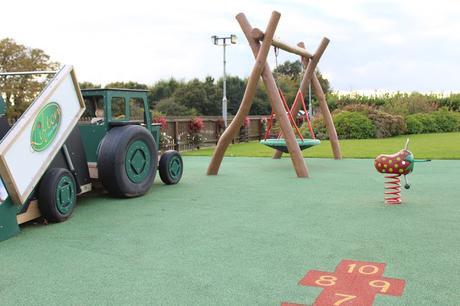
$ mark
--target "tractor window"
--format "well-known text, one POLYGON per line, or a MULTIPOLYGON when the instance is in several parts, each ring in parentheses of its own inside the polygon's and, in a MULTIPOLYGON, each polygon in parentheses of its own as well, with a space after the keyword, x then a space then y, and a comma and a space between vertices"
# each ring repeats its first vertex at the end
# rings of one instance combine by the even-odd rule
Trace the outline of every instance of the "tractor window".
POLYGON ((104 101, 103 96, 86 96, 88 97, 84 97, 84 100, 86 108, 84 112, 84 113, 80 119, 80 122, 90 122, 94 123, 96 121, 103 121, 104 115, 104 101))
POLYGON ((125 99, 121 97, 113 97, 111 101, 111 105, 112 119, 118 120, 122 120, 126 119, 126 106, 125 99))
POLYGON ((144 121, 144 102, 142 98, 130 98, 129 102, 130 112, 130 116, 129 120, 144 121))

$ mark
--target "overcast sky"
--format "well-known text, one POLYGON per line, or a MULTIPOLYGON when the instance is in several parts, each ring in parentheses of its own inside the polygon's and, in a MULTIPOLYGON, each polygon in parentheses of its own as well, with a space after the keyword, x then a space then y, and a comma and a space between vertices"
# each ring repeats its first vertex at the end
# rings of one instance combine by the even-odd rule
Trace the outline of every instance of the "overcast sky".
MULTIPOLYGON (((323 36, 332 40, 318 66, 336 91, 372 90, 439 92, 460 91, 460 0, 417 1, 327 0, 318 1, 302 0, 227 0, 159 1, 137 0, 87 1, 16 0, 1 2, 0 38, 9 37, 24 45, 42 49, 58 62, 75 65, 78 80, 104 84, 113 81, 134 81, 151 84, 161 79, 173 77, 179 79, 203 78, 208 75, 218 78, 222 76, 222 48, 212 45, 210 36, 236 34, 239 39, 238 44, 227 48, 228 73, 242 77, 249 76, 253 63, 252 54, 235 18, 236 13, 244 12, 253 26, 264 29, 272 11, 277 9, 282 15, 275 37, 294 44, 302 40, 310 50, 314 50, 323 36)), ((278 61, 295 60, 296 56, 281 53, 278 61)), ((269 59, 269 65, 274 66, 273 51, 269 59)))

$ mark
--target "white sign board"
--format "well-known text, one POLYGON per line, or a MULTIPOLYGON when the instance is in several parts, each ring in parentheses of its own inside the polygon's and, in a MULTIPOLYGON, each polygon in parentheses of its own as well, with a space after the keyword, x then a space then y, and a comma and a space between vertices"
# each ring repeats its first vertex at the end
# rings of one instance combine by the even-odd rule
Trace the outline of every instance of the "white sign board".
POLYGON ((13 201, 17 204, 23 204, 27 199, 77 123, 85 108, 76 77, 72 66, 64 66, 47 85, 46 87, 32 103, 6 135, 0 143, 0 174, 13 201))

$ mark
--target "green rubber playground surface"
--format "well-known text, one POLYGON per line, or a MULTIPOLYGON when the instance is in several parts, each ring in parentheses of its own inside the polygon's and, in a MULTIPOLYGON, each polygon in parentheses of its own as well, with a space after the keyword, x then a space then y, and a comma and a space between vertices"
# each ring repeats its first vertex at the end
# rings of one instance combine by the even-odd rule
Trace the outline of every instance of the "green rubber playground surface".
POLYGON ((317 287, 304 286, 297 284, 311 270, 332 272, 342 260, 385 263, 384 277, 406 280, 402 296, 376 294, 374 305, 459 305, 460 264, 460 161, 437 160, 424 164, 417 164, 411 177, 412 189, 402 191, 403 204, 398 206, 383 205, 383 176, 373 169, 373 160, 353 159, 338 161, 326 159, 307 159, 312 179, 295 179, 290 159, 274 160, 267 158, 225 158, 219 176, 210 177, 205 175, 209 157, 186 157, 183 180, 177 186, 166 186, 157 181, 146 197, 119 201, 97 193, 80 199, 73 217, 63 224, 27 224, 18 236, 0 243, 0 305, 280 305, 285 302, 311 305, 324 289, 317 287))

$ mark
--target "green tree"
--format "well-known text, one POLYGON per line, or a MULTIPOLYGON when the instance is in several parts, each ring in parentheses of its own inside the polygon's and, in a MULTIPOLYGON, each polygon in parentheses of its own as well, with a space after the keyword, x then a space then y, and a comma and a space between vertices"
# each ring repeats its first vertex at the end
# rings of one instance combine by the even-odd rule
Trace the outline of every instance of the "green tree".
MULTIPOLYGON (((227 95, 227 110, 229 114, 235 115, 238 109, 243 97, 246 85, 245 80, 240 78, 237 76, 228 76, 226 80, 227 95)), ((223 95, 222 92, 223 84, 223 80, 222 78, 217 82, 217 86, 218 98, 215 104, 219 105, 218 111, 220 115, 222 110, 221 103, 223 95)))
POLYGON ((86 82, 86 81, 84 82, 79 82, 80 89, 88 89, 97 88, 101 88, 101 85, 99 84, 95 84, 91 82, 86 82))
MULTIPOLYGON (((51 61, 49 56, 43 50, 29 47, 16 43, 13 39, 5 38, 0 41, 0 71, 5 72, 57 70, 59 64, 51 61)), ((41 80, 32 75, 25 75, 23 76, 6 76, 0 77, 0 92, 4 98, 8 108, 8 115, 14 118, 18 118, 25 110, 43 88, 47 81, 51 76, 45 77, 45 80, 41 80)))
POLYGON ((130 81, 128 82, 112 82, 106 85, 105 88, 125 89, 134 89, 147 90, 148 88, 148 86, 144 84, 136 82, 130 81))
POLYGON ((214 78, 207 76, 203 84, 204 90, 205 90, 207 99, 203 102, 205 102, 201 111, 201 115, 217 115, 221 114, 221 105, 222 95, 220 90, 215 82, 214 78))
POLYGON ((293 80, 300 81, 302 77, 302 66, 300 60, 297 60, 293 62, 289 61, 286 61, 282 64, 278 65, 273 71, 274 75, 276 76, 283 75, 288 77, 292 79, 293 80))
POLYGON ((270 115, 271 111, 271 107, 265 87, 262 81, 259 81, 256 91, 252 106, 250 111, 250 115, 270 115))
POLYGON ((219 114, 220 105, 217 101, 218 96, 217 93, 213 78, 207 77, 203 83, 197 79, 193 79, 176 90, 173 97, 176 102, 188 108, 197 110, 199 115, 215 115, 219 114))
MULTIPOLYGON (((281 78, 288 78, 293 81, 297 82, 297 87, 299 87, 304 73, 300 60, 293 61, 295 62, 287 61, 285 62, 274 69, 273 72, 276 79, 281 78)), ((325 94, 330 93, 332 89, 329 82, 322 74, 318 67, 315 72, 318 79, 325 94)))
POLYGON ((173 97, 169 97, 161 100, 157 103, 156 102, 156 106, 154 110, 162 113, 168 116, 194 116, 198 114, 198 112, 193 108, 188 108, 185 106, 181 104, 176 102, 173 97))
POLYGON ((328 79, 323 76, 318 68, 317 68, 315 72, 316 75, 318 79, 325 94, 328 94, 332 92, 332 88, 328 79))
POLYGON ((173 97, 176 102, 186 107, 191 109, 193 108, 197 110, 201 115, 202 113, 203 104, 207 102, 205 101, 207 98, 206 92, 201 82, 197 79, 194 79, 189 82, 180 88, 176 90, 173 97))
POLYGON ((176 90, 181 86, 183 86, 184 85, 173 78, 168 79, 170 80, 161 80, 157 82, 152 86, 149 87, 149 90, 148 97, 150 105, 151 108, 155 108, 156 104, 162 99, 172 97, 176 90))

